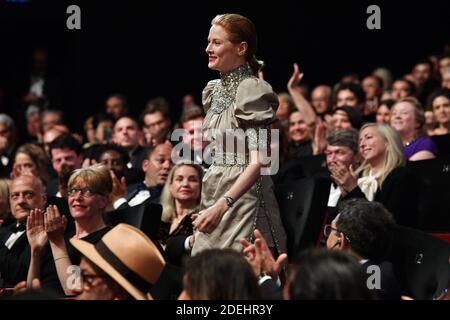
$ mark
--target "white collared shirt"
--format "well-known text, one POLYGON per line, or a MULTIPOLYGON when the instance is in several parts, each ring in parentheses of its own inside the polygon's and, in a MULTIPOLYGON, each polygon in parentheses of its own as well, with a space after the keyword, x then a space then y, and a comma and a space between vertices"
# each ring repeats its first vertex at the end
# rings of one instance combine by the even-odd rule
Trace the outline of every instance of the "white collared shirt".
POLYGON ((5 246, 10 250, 15 243, 25 231, 24 229, 23 231, 19 231, 15 233, 14 233, 9 237, 5 243, 5 246))
POLYGON ((336 207, 337 204, 342 194, 340 189, 338 186, 336 187, 332 184, 331 183, 329 196, 328 203, 328 207, 336 207))

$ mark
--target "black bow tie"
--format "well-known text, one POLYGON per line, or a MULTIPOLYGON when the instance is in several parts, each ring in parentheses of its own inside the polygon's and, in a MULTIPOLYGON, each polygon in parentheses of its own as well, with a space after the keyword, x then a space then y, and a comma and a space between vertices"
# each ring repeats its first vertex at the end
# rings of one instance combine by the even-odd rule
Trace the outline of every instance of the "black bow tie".
POLYGON ((26 226, 23 224, 16 224, 11 227, 11 232, 16 233, 21 231, 25 231, 26 230, 26 226))

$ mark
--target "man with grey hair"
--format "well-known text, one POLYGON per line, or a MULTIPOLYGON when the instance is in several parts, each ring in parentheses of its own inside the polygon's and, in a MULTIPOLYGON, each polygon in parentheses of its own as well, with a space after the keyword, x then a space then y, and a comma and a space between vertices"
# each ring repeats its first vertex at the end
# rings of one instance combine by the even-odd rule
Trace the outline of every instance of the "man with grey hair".
POLYGON ((0 177, 5 177, 9 178, 12 169, 13 159, 17 145, 17 132, 15 124, 13 119, 9 115, 2 113, 0 116, 0 177))
MULTIPOLYGON (((348 168, 352 167, 354 171, 360 165, 359 144, 359 134, 357 130, 353 129, 343 129, 341 130, 336 130, 329 135, 327 139, 327 146, 325 152, 327 165, 332 177, 336 170, 339 170, 343 167, 348 168)), ((330 192, 328 202, 328 207, 335 208, 341 196, 341 189, 333 183, 330 188, 330 192)))

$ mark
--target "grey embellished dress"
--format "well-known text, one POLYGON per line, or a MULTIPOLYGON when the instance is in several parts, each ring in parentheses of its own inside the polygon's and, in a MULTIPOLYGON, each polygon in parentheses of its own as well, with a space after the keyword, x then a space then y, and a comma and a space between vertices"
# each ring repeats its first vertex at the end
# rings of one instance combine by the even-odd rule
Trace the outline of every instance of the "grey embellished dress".
MULTIPOLYGON (((203 179, 202 194, 200 211, 213 206, 232 186, 244 171, 250 160, 249 156, 250 150, 268 150, 270 141, 270 135, 260 135, 259 128, 270 129, 270 124, 276 121, 275 112, 278 105, 278 98, 268 83, 253 76, 250 66, 246 63, 228 73, 222 74, 220 79, 209 81, 203 92, 203 104, 206 114, 203 124, 203 130, 204 138, 211 141, 209 146, 212 150, 212 163, 203 179), (234 144, 229 142, 230 134, 234 136, 234 144), (236 130, 246 135, 235 135, 236 130), (246 147, 240 148, 244 141, 246 147)), ((196 231, 192 255, 209 248, 231 248, 241 251, 242 247, 238 240, 245 238, 252 240, 252 234, 255 227, 260 230, 270 246, 278 253, 286 252, 286 236, 282 225, 277 202, 274 196, 272 178, 268 175, 261 175, 257 182, 226 212, 216 229, 209 234, 196 231)))

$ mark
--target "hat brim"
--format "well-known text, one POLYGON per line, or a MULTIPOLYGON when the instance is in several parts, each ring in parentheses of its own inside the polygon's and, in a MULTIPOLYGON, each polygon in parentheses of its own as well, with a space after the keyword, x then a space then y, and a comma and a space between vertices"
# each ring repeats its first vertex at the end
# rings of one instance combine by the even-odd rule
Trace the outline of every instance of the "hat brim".
POLYGON ((92 244, 83 240, 75 239, 70 239, 71 244, 87 258, 90 260, 112 278, 121 286, 132 296, 137 300, 154 300, 150 293, 145 293, 139 290, 133 285, 124 277, 99 254, 95 248, 96 247, 92 244))

